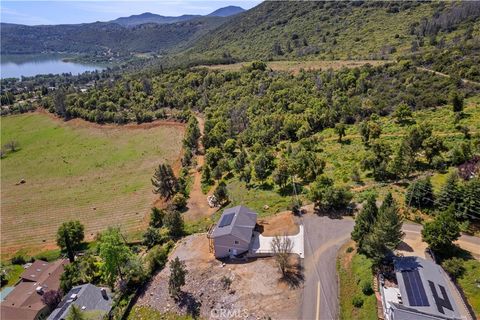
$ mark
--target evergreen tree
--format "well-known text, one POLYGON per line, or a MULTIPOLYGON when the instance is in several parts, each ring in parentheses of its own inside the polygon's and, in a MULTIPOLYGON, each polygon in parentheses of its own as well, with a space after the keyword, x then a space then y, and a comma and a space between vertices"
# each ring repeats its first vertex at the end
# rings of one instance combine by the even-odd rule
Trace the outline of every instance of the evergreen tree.
POLYGON ((391 251, 395 249, 400 243, 405 235, 402 230, 403 221, 399 213, 398 207, 391 194, 392 193, 388 193, 381 207, 380 208, 378 217, 375 226, 374 234, 376 232, 378 237, 386 248, 386 249, 391 251))
POLYGON ((455 218, 453 204, 447 210, 443 211, 436 215, 433 221, 427 222, 424 225, 421 233, 423 241, 427 243, 432 250, 443 253, 447 253, 453 248, 453 242, 457 240, 460 236, 460 227, 458 222, 455 218))
POLYGON ((372 231, 378 215, 378 209, 376 203, 376 199, 374 195, 369 196, 365 205, 355 219, 355 225, 353 230, 351 234, 352 239, 357 242, 358 247, 361 249, 363 246, 363 241, 368 234, 372 231))
POLYGON ((418 180, 414 182, 408 187, 405 199, 405 203, 409 206, 417 208, 422 209, 433 207, 434 203, 434 197, 433 188, 431 182, 429 178, 418 180))
POLYGON ((165 212, 155 207, 152 207, 151 210, 150 218, 150 222, 149 225, 155 228, 161 228, 163 225, 163 221, 165 216, 165 212))
POLYGON ((451 173, 448 177, 439 194, 436 200, 436 205, 440 210, 445 209, 452 204, 456 204, 455 205, 459 202, 460 198, 458 181, 458 177, 456 173, 451 173))
POLYGON ((177 210, 170 208, 167 212, 165 219, 165 225, 169 230, 169 234, 171 238, 176 239, 180 238, 183 234, 184 223, 183 220, 181 213, 177 210))
POLYGON ((169 288, 169 292, 170 296, 176 300, 178 300, 180 296, 182 286, 185 285, 185 278, 188 272, 185 267, 185 263, 177 257, 170 262, 170 267, 169 288))
POLYGON ((452 105, 454 113, 458 113, 463 111, 464 102, 464 100, 463 96, 459 95, 459 94, 456 90, 451 96, 450 101, 452 105))
POLYGON ((144 233, 143 238, 143 244, 146 245, 148 249, 149 249, 156 245, 156 244, 160 244, 162 240, 162 238, 159 232, 156 228, 152 227, 148 227, 146 232, 144 233))
POLYGON ((458 210, 456 216, 461 219, 480 219, 480 178, 473 178, 464 185, 462 189, 462 196, 460 205, 458 210))
POLYGON ((214 195, 219 203, 222 204, 228 201, 229 200, 227 187, 226 186, 225 182, 223 181, 224 180, 220 181, 216 189, 215 190, 214 195))
POLYGON ((155 171, 153 178, 151 180, 152 184, 154 187, 154 193, 159 194, 164 198, 169 199, 177 192, 178 188, 178 182, 176 178, 170 165, 166 164, 161 164, 155 171))

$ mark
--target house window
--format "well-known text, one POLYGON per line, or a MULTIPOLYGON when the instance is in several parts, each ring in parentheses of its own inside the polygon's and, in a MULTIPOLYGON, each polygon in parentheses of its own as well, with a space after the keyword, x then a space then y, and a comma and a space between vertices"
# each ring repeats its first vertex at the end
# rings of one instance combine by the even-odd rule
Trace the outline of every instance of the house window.
POLYGON ((234 243, 236 245, 240 244, 239 243, 239 241, 235 240, 234 243))

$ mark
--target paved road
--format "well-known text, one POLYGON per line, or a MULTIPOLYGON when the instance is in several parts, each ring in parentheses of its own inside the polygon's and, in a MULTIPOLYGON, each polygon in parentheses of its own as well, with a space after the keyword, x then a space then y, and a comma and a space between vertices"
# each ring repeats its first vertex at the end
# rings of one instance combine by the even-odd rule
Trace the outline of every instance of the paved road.
MULTIPOLYGON (((309 320, 326 320, 337 319, 339 311, 338 304, 338 280, 336 270, 336 259, 339 248, 350 238, 350 234, 353 229, 354 223, 353 219, 349 217, 341 219, 333 219, 323 216, 320 217, 311 213, 303 216, 305 240, 305 254, 304 265, 305 281, 302 296, 302 303, 300 313, 302 319, 309 320)), ((456 243, 463 248, 470 251, 475 257, 480 258, 480 238, 463 235, 456 243)), ((411 238, 421 242, 421 232, 422 226, 420 225, 406 222, 402 230, 411 238)))
POLYGON ((336 268, 336 259, 339 248, 350 238, 350 234, 353 229, 354 223, 353 219, 349 218, 337 219, 331 219, 327 217, 321 217, 311 214, 307 214, 303 218, 305 237, 305 255, 304 264, 305 280, 302 299, 301 314, 301 319, 312 320, 324 319, 326 320, 338 318, 338 288, 336 268))

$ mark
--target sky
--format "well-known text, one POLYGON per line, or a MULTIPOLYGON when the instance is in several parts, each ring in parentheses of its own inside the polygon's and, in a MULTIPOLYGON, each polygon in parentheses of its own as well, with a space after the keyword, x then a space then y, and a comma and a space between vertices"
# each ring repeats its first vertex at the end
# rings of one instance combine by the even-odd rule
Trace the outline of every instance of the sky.
POLYGON ((99 21, 108 21, 118 18, 146 12, 150 12, 166 16, 178 16, 184 14, 198 14, 205 15, 219 8, 231 5, 240 6, 245 9, 249 9, 259 4, 262 0, 234 0, 230 1, 224 0, 162 0, 138 1, 134 0, 126 1, 116 1, 112 0, 96 1, 23 1, 11 0, 9 1, 1 0, 0 5, 0 18, 1 22, 31 25, 50 24, 66 24, 83 23, 99 21))

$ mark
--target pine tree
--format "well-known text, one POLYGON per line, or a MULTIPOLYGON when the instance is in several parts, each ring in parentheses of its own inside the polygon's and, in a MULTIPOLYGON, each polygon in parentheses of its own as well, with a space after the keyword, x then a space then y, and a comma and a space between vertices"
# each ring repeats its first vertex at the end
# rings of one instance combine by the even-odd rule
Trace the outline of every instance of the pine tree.
POLYGON ((188 272, 185 267, 185 263, 177 257, 170 262, 170 269, 169 288, 169 292, 170 296, 176 300, 180 297, 181 289, 182 286, 185 285, 185 277, 188 272))
POLYGON ((150 226, 157 228, 161 228, 163 225, 163 221, 165 216, 165 212, 155 207, 152 207, 151 209, 150 220, 150 226))
POLYGON ((171 238, 176 239, 180 238, 183 234, 184 223, 183 220, 181 213, 173 208, 170 208, 167 213, 165 217, 165 225, 169 230, 169 234, 171 238))
POLYGON ((388 193, 379 211, 379 214, 376 222, 375 227, 374 233, 377 233, 379 239, 381 239, 382 244, 389 250, 394 250, 400 243, 405 235, 402 230, 403 221, 399 213, 398 207, 391 194, 392 193, 388 193))
POLYGON ((178 183, 176 178, 170 165, 166 164, 161 164, 155 171, 153 178, 151 180, 152 184, 154 187, 154 193, 158 194, 162 197, 168 199, 172 197, 177 191, 178 187, 178 183))
POLYGON ((451 205, 452 203, 457 204, 459 201, 459 194, 458 177, 456 173, 451 173, 448 177, 439 194, 436 201, 436 206, 440 209, 444 209, 451 205))
POLYGON ((406 204, 412 207, 421 209, 428 208, 432 207, 434 203, 434 197, 433 188, 430 179, 426 178, 427 179, 418 180, 414 182, 408 187, 405 199, 406 204))
POLYGON ((355 220, 355 225, 353 230, 351 234, 352 239, 357 242, 359 248, 362 250, 363 246, 363 242, 366 236, 372 231, 378 215, 378 209, 376 205, 376 198, 372 194, 367 200, 367 202, 360 213, 357 216, 355 220))

